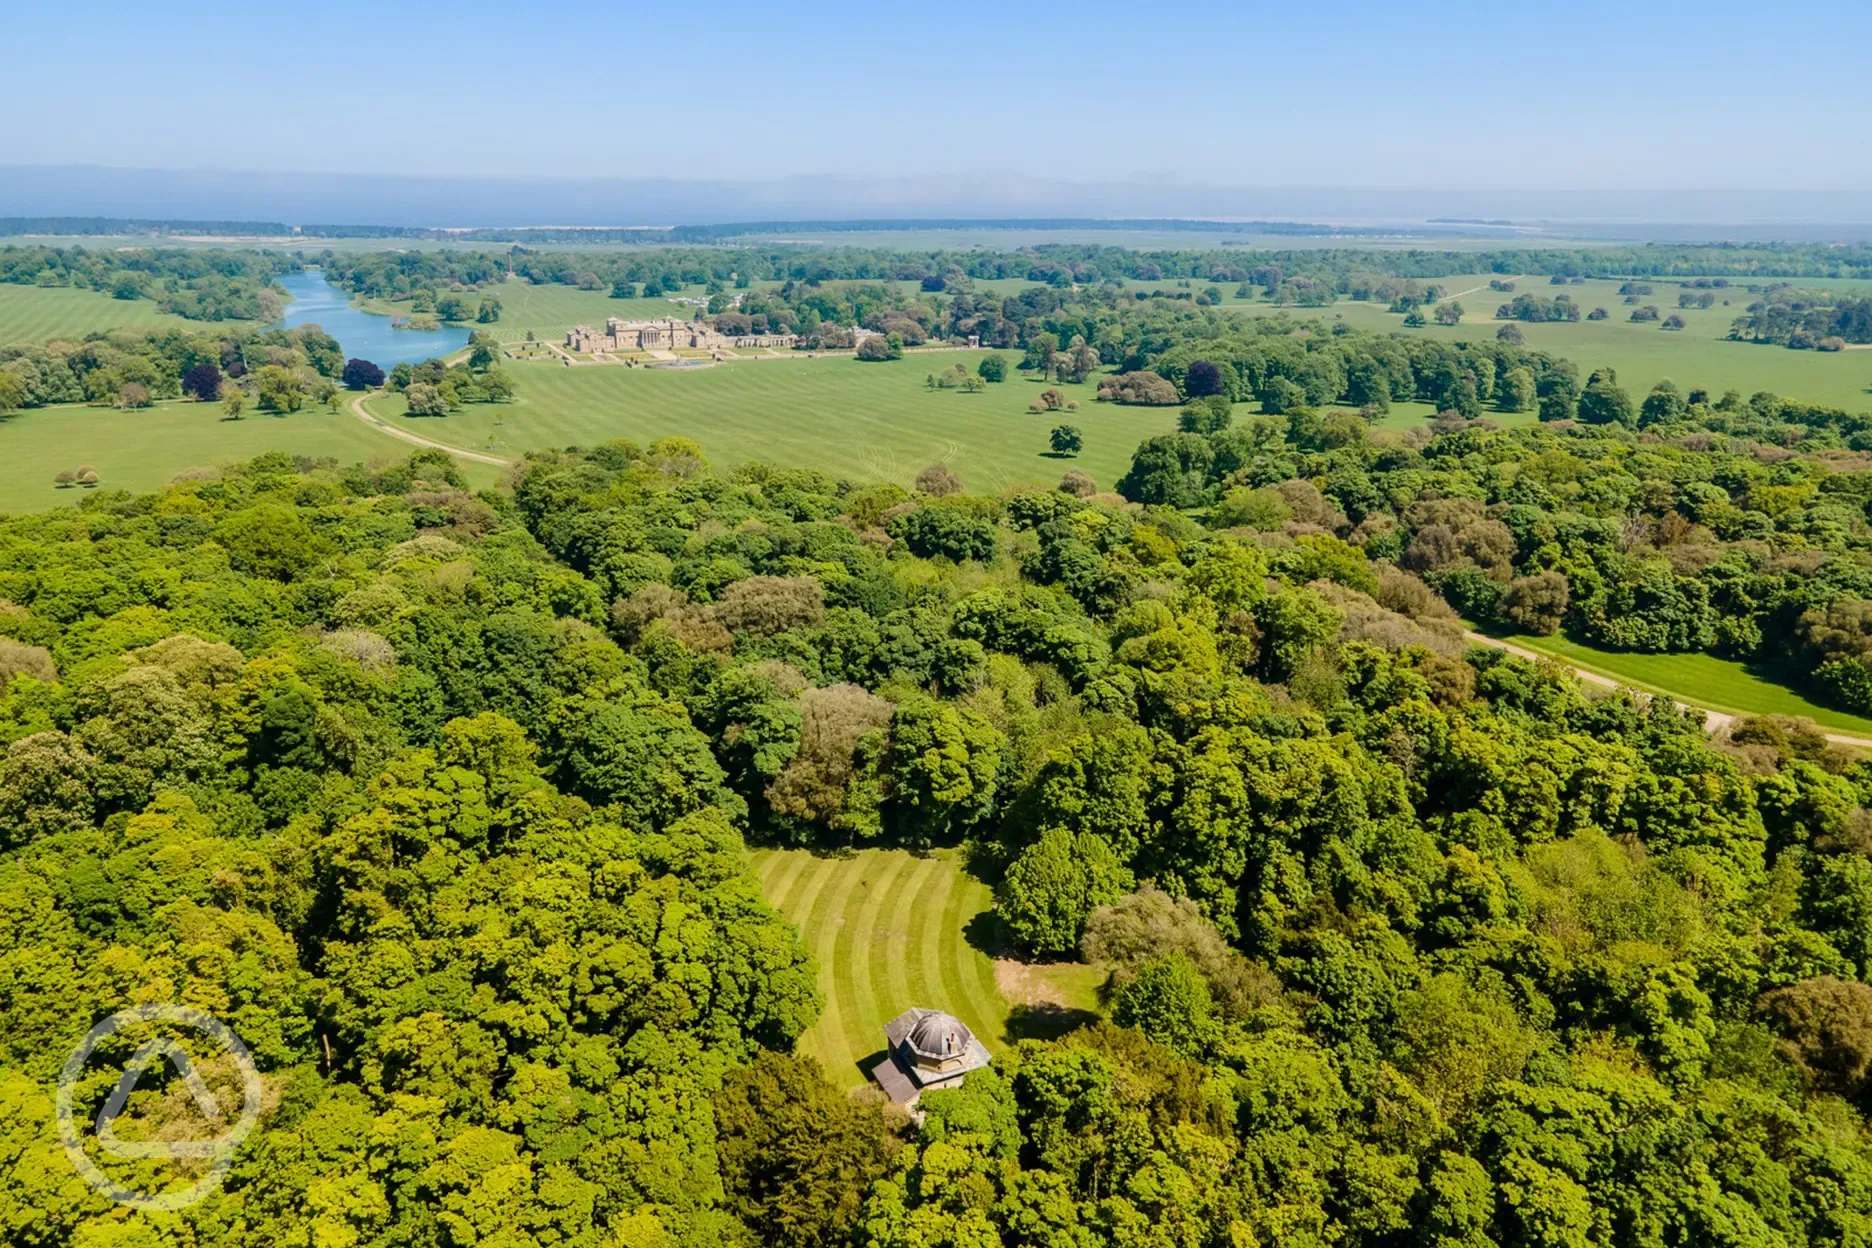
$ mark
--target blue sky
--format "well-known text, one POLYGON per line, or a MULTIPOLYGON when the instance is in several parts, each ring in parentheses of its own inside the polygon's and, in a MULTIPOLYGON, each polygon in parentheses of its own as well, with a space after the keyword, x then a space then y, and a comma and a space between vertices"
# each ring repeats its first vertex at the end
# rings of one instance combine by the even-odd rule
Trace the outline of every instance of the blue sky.
POLYGON ((1816 0, 1797 6, 1668 0, 1572 3, 1327 0, 1311 3, 957 1, 941 4, 561 0, 529 3, 235 5, 173 0, 158 5, 11 5, 0 21, 13 51, 0 101, 0 164, 84 164, 321 172, 763 179, 806 173, 898 178, 963 173, 1269 186, 1410 188, 1691 187, 1872 189, 1872 79, 1864 71, 1872 3, 1816 0))

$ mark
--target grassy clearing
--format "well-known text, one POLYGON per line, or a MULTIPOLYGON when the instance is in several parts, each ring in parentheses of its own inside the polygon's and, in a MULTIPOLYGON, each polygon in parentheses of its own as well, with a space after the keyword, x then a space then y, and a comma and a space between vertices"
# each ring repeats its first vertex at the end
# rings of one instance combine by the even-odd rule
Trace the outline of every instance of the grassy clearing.
POLYGON ((900 362, 862 363, 846 357, 749 360, 694 371, 514 362, 509 367, 518 393, 513 403, 472 407, 443 418, 407 418, 401 398, 387 396, 371 401, 372 413, 435 440, 512 457, 527 449, 590 445, 621 437, 642 441, 678 434, 694 438, 717 466, 758 458, 865 480, 888 480, 907 485, 921 468, 939 460, 952 466, 973 489, 990 492, 1018 484, 1054 485, 1069 466, 1086 470, 1106 490, 1115 484, 1142 438, 1175 429, 1176 409, 1117 407, 1094 402, 1095 385, 1058 387, 1081 405, 1077 412, 1028 413, 1027 406, 1043 386, 1016 378, 976 394, 927 390, 924 378, 960 363, 972 369, 986 351, 912 353, 900 362), (1086 449, 1077 459, 1054 459, 1048 450, 1048 430, 1065 422, 1083 430, 1086 449))
POLYGON ((1663 694, 1707 709, 1737 714, 1764 714, 1808 717, 1824 727, 1847 733, 1872 734, 1872 719, 1834 710, 1806 699, 1794 690, 1754 673, 1742 663, 1702 654, 1641 654, 1602 650, 1558 637, 1502 634, 1500 639, 1650 692, 1663 694))
MULTIPOLYGON (((836 1085, 856 1087, 865 1080, 865 1069, 882 1054, 884 1022, 912 1006, 940 1008, 953 1013, 992 1046, 1007 1043, 1012 1006, 998 984, 995 961, 979 946, 992 925, 990 888, 965 873, 952 851, 917 857, 905 851, 872 849, 848 858, 819 857, 802 850, 759 850, 751 857, 765 897, 801 930, 817 964, 826 1007, 818 1022, 800 1038, 800 1051, 818 1060, 836 1085)), ((1089 966, 1065 965, 1057 967, 1013 966, 1015 981, 1041 980, 1023 990, 1032 997, 1047 997, 1072 1010, 1094 1010, 1099 973, 1089 966)))
POLYGON ((13 284, 0 284, 0 344, 42 343, 56 339, 80 339, 88 333, 121 329, 144 330, 175 328, 214 332, 245 326, 246 322, 209 323, 194 321, 159 311, 155 302, 148 300, 119 300, 100 292, 70 288, 46 288, 13 284))
MULTIPOLYGON (((259 414, 237 421, 224 420, 218 404, 171 402, 136 411, 83 406, 63 406, 10 414, 0 425, 0 511, 38 510, 75 503, 86 492, 77 488, 59 489, 52 481, 57 472, 84 464, 98 468, 102 488, 146 491, 160 487, 186 468, 212 466, 219 461, 246 459, 273 449, 297 455, 328 456, 347 464, 382 457, 403 458, 418 448, 375 432, 346 412, 335 415, 321 408, 282 417, 259 414)), ((474 486, 492 486, 499 472, 491 467, 463 462, 459 466, 474 486)))

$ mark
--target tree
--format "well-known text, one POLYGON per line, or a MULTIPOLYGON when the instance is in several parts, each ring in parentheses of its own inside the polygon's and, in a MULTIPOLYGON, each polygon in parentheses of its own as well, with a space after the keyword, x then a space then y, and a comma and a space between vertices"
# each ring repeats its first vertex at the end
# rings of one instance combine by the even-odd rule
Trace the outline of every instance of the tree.
POLYGON ((1001 383, 1005 381, 1007 366, 1005 357, 997 354, 991 354, 983 358, 977 366, 977 372, 981 379, 990 383, 1001 383))
POLYGON ((1655 385, 1640 407, 1638 424, 1642 427, 1660 423, 1666 423, 1683 417, 1687 412, 1688 406, 1681 392, 1671 380, 1665 379, 1655 385))
POLYGON ((148 387, 142 383, 133 381, 124 383, 119 392, 119 404, 126 409, 136 409, 145 408, 151 405, 151 397, 148 387))
POLYGON ((882 1176, 897 1145, 875 1103, 857 1102, 831 1086, 813 1060, 760 1050, 751 1065, 730 1071, 714 1098, 715 1133, 730 1204, 760 1244, 786 1248, 812 1248, 848 1240, 870 1182, 882 1176))
POLYGON ((215 363, 204 361, 191 366, 182 376, 182 391, 202 403, 218 399, 223 379, 222 371, 215 363))
POLYGON ((1221 371, 1214 362, 1204 359, 1198 359, 1190 363, 1185 375, 1185 393, 1190 399, 1222 394, 1224 386, 1221 371))
POLYGON ((1423 327, 1428 323, 1423 315, 1420 307, 1413 306, 1405 313, 1402 323, 1406 328, 1419 328, 1423 327))
POLYGON ((413 416, 446 416, 448 409, 448 403, 437 386, 422 382, 413 382, 404 391, 408 413, 413 416))
POLYGON ((1518 324, 1509 323, 1503 325, 1497 330, 1496 337, 1498 341, 1513 346, 1522 346, 1525 342, 1525 334, 1518 324))
POLYGON ((1180 433, 1155 437, 1141 444, 1134 456, 1130 469, 1117 485, 1118 492, 1130 501, 1162 504, 1175 507, 1193 507, 1200 501, 1214 457, 1214 450, 1207 439, 1198 435, 1180 433))
POLYGON ((1097 391, 1098 400, 1125 404, 1160 406, 1173 406, 1182 402, 1175 385, 1157 373, 1149 371, 1132 371, 1099 380, 1097 391))
POLYGON ((370 361, 358 357, 347 360, 342 372, 341 379, 345 387, 355 390, 369 390, 381 387, 385 381, 385 371, 370 361))
POLYGON ((1058 454, 1076 455, 1083 449, 1083 440, 1081 432, 1075 425, 1061 425, 1052 429, 1049 436, 1049 442, 1053 451, 1058 454))
POLYGON ((943 497, 963 492, 965 487, 961 478, 945 463, 935 463, 920 471, 915 478, 916 491, 935 497, 943 497))
POLYGON ((76 474, 74 470, 67 469, 57 472, 54 477, 55 485, 59 488, 68 488, 76 481, 76 474))
POLYGON ((1045 830, 1039 840, 1026 848, 1008 869, 996 892, 996 909, 1016 939, 1032 951, 1048 955, 1063 955, 1077 949, 1086 921, 1096 908, 1113 903, 1132 887, 1131 873, 1121 864, 1108 842, 1096 834, 1056 827, 1045 830))
POLYGON ((491 296, 482 298, 478 305, 475 319, 478 323, 487 324, 498 322, 501 315, 502 307, 499 299, 491 296))
POLYGON ((1080 469, 1072 468, 1064 473, 1057 488, 1060 492, 1079 498, 1090 497, 1098 491, 1095 480, 1080 469))
POLYGON ((1615 370, 1608 367, 1595 370, 1578 400, 1576 411, 1579 419, 1584 423, 1597 425, 1616 424, 1629 427, 1636 423, 1636 410, 1628 394, 1618 386, 1615 370))
POLYGON ((893 538, 903 541, 911 552, 922 558, 944 557, 957 561, 991 559, 997 547, 997 531, 992 522, 952 507, 921 507, 891 519, 887 530, 893 538))
POLYGON ((1567 612, 1570 596, 1569 582, 1564 574, 1550 570, 1512 580, 1502 599, 1501 610, 1504 617, 1525 631, 1538 635, 1550 635, 1558 629, 1567 612))
POLYGON ((618 279, 613 282, 609 296, 614 299, 633 299, 638 297, 638 289, 636 283, 623 279, 618 279))
POLYGON ((901 347, 894 354, 891 345, 885 337, 875 335, 866 338, 857 348, 856 355, 857 360, 872 362, 880 362, 900 358, 901 347))
POLYGON ((230 382, 223 386, 221 394, 221 406, 226 420, 240 420, 246 404, 246 394, 236 385, 230 382))
POLYGON ((1097 351, 1080 335, 1074 335, 1068 351, 1055 358, 1057 379, 1075 384, 1083 383, 1098 367, 1100 362, 1097 351))
POLYGON ((24 407, 27 401, 27 387, 17 374, 0 368, 0 414, 24 407))
POLYGON ((910 845, 926 845, 948 840, 986 821, 993 812, 1000 789, 1001 761, 1008 744, 1003 734, 978 712, 918 695, 900 705, 894 715, 882 770, 886 780, 886 804, 894 824, 910 845))
POLYGON ((87 827, 92 818, 94 802, 90 779, 97 760, 63 732, 46 731, 13 741, 0 759, 0 849, 10 848, 43 836, 87 827))
POLYGON ((1232 422, 1232 403, 1224 396, 1216 395, 1192 401, 1179 415, 1179 428, 1184 432, 1211 434, 1227 429, 1232 422))
POLYGON ((1152 1040, 1188 1057, 1203 1051, 1213 1034, 1212 997, 1207 983, 1187 954, 1177 950, 1143 963, 1131 980, 1120 987, 1114 997, 1112 1018, 1119 1026, 1136 1027, 1152 1040))
POLYGON ((276 364, 269 364, 258 369, 255 374, 260 409, 284 414, 299 411, 303 405, 306 395, 304 383, 292 370, 276 364))
POLYGON ((1531 410, 1536 406, 1538 395, 1535 377, 1527 367, 1520 366, 1511 369, 1504 375, 1498 387, 1498 406, 1506 412, 1522 412, 1531 410))
POLYGON ((1808 1081, 1822 1090, 1854 1098, 1865 1089, 1872 1071, 1872 987, 1857 981, 1821 976, 1769 992, 1761 999, 1760 1008, 1785 1038, 1785 1048, 1808 1081))
POLYGON ((478 372, 484 372, 494 367, 500 359, 500 349, 498 341, 490 334, 483 331, 476 331, 470 335, 470 354, 468 364, 471 369, 478 372))
POLYGON ((1458 301, 1440 305, 1434 310, 1434 318, 1439 325, 1451 326, 1460 324, 1463 316, 1462 306, 1458 301))

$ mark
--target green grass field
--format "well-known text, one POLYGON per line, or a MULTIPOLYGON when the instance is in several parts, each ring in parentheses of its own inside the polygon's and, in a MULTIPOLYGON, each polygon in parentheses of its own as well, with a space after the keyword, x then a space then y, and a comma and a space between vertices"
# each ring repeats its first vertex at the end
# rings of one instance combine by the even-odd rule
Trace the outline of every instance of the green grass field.
MULTIPOLYGON (((818 1060, 836 1085, 855 1088, 865 1080, 864 1068, 883 1053, 883 1024, 912 1005, 939 1008, 956 1015, 993 1049, 1008 1042, 1010 1003, 997 983, 995 962, 969 939, 990 926, 991 889, 964 873, 952 851, 917 857, 905 851, 871 849, 847 858, 820 857, 804 850, 757 850, 751 856, 766 899, 801 930, 819 969, 819 986, 827 1004, 818 1022, 800 1039, 800 1051, 818 1060)), ((1024 978, 1045 982, 1035 991, 1075 1010, 1094 1010, 1101 973, 1087 966, 1023 967, 1024 978)))
POLYGON ((678 434, 693 437, 718 467, 760 457, 787 466, 810 466, 861 480, 888 480, 908 485, 920 468, 945 461, 974 489, 989 492, 1020 484, 1053 485, 1069 466, 1087 470, 1105 490, 1116 484, 1141 439, 1175 429, 1176 409, 1123 407, 1094 403, 1095 385, 1059 387, 1081 405, 1077 412, 1030 413, 1025 408, 1043 387, 1010 371, 1010 380, 977 394, 925 389, 925 377, 962 363, 972 369, 985 351, 912 352, 900 362, 862 363, 846 357, 754 360, 687 370, 517 362, 508 365, 518 393, 512 403, 471 407, 442 418, 409 419, 401 398, 387 395, 370 402, 373 413, 431 439, 516 458, 525 449, 594 445, 620 436, 642 441, 678 434), (1086 450, 1074 460, 1050 457, 1047 432, 1063 422, 1083 430, 1086 450))
MULTIPOLYGON (((30 511, 75 503, 86 491, 54 486, 54 474, 83 464, 98 468, 101 488, 143 491, 159 488, 186 468, 211 466, 219 461, 246 459, 270 450, 310 456, 329 456, 347 464, 381 457, 402 458, 419 448, 375 432, 347 412, 332 414, 321 408, 282 417, 254 413, 239 421, 224 420, 218 403, 167 402, 139 411, 83 406, 64 406, 11 414, 0 422, 0 447, 5 468, 0 474, 0 511, 30 511)), ((500 470, 459 460, 464 476, 477 487, 493 485, 500 470)))
POLYGON ((1872 736, 1872 719, 1834 710, 1808 700, 1792 689, 1755 674, 1741 663, 1702 654, 1641 654, 1601 650, 1559 637, 1502 634, 1499 639, 1650 692, 1667 695, 1711 710, 1733 713, 1808 717, 1825 727, 1844 733, 1872 736))
MULTIPOLYGON (((37 344, 56 339, 80 339, 87 333, 120 329, 149 330, 154 329, 206 327, 204 323, 160 312, 151 300, 120 300, 99 292, 70 288, 46 288, 13 284, 0 284, 0 344, 37 344)), ((245 327, 246 322, 222 322, 206 328, 215 330, 245 327)))

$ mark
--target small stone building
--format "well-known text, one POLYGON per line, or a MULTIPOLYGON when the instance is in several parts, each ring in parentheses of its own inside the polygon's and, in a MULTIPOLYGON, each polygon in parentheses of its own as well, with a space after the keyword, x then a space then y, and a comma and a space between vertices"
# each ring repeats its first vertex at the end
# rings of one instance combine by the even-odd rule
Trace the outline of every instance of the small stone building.
POLYGON ((886 1024, 886 1056, 870 1070, 871 1076, 894 1102, 912 1109, 923 1091, 959 1086, 969 1072, 988 1065, 992 1057, 987 1049, 960 1020, 942 1011, 913 1007, 886 1024))

